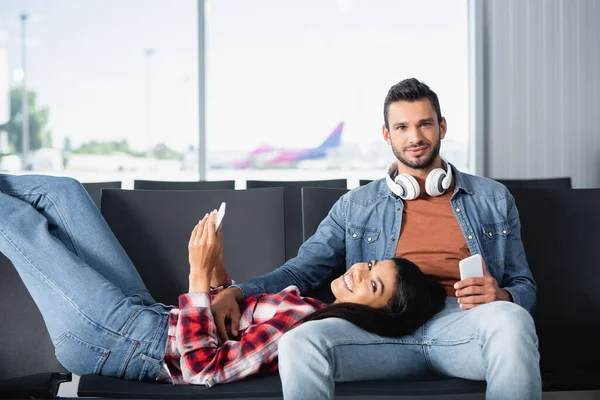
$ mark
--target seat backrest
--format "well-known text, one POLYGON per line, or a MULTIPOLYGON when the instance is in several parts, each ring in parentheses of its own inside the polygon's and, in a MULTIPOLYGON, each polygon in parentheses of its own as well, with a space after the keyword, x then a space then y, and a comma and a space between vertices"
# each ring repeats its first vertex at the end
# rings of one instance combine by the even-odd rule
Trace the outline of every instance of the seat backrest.
POLYGON ((505 185, 508 189, 519 188, 528 188, 535 189, 533 188, 546 189, 568 189, 572 188, 571 177, 561 177, 559 178, 537 179, 511 180, 513 179, 494 179, 497 181, 505 185))
POLYGON ((303 240, 304 242, 316 232, 319 225, 328 214, 335 203, 345 194, 349 191, 348 189, 326 188, 304 187, 301 192, 302 214, 303 240))
POLYGON ((101 198, 101 193, 102 189, 109 189, 107 188, 116 189, 121 189, 121 181, 112 181, 110 182, 102 182, 82 183, 82 184, 98 208, 100 208, 101 198))
POLYGON ((296 256, 299 248, 302 243, 302 210, 301 191, 303 187, 338 188, 347 189, 347 179, 338 179, 336 180, 306 181, 257 181, 253 180, 247 181, 247 189, 256 188, 279 187, 284 187, 285 236, 286 261, 296 256))
POLYGON ((600 292, 598 288, 600 280, 600 197, 600 189, 512 189, 520 215, 522 239, 527 259, 537 285, 537 305, 534 317, 539 338, 542 368, 546 370, 558 370, 566 368, 573 370, 599 369, 600 345, 594 338, 600 337, 600 292))
MULTIPOLYGON (((302 215, 303 237, 305 241, 309 238, 316 232, 319 225, 328 214, 332 207, 341 196, 348 192, 348 189, 325 188, 304 187, 301 194, 302 200, 302 215)), ((328 281, 322 283, 311 295, 325 302, 330 303, 335 299, 330 289, 330 284, 332 280, 344 273, 346 266, 344 262, 328 281)))
POLYGON ((359 181, 359 186, 364 186, 370 183, 371 181, 372 183, 372 180, 368 180, 362 179, 360 180, 359 181))
POLYGON ((189 262, 188 257, 188 242, 193 228, 206 212, 219 208, 220 202, 226 202, 227 206, 223 224, 225 256, 225 266, 234 280, 242 282, 271 271, 285 262, 284 251, 283 188, 254 190, 182 191, 107 190, 103 193, 101 211, 107 222, 138 270, 146 285, 156 301, 168 304, 176 304, 179 295, 188 291, 189 262))
POLYGON ((235 180, 215 181, 160 181, 138 180, 134 180, 134 189, 149 190, 218 190, 235 189, 235 180))
POLYGON ((0 306, 2 310, 0 314, 0 380, 8 379, 46 372, 67 372, 65 368, 56 360, 54 348, 42 317, 37 307, 23 283, 12 263, 5 256, 0 253, 0 306))

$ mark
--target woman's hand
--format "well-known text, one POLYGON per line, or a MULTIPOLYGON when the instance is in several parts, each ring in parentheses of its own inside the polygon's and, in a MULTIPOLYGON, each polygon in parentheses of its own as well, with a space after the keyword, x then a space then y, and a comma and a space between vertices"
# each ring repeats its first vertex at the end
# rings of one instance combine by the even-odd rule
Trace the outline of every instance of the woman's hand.
POLYGON ((189 284, 189 292, 209 292, 213 269, 222 259, 223 248, 222 243, 222 233, 215 233, 215 225, 217 214, 215 210, 202 219, 192 232, 188 246, 190 267, 189 284))

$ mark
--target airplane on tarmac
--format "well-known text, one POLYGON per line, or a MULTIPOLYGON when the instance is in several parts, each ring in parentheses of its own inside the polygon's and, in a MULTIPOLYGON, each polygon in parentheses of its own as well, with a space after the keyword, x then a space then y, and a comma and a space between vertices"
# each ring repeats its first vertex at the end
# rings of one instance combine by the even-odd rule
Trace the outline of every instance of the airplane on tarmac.
POLYGON ((322 144, 315 148, 303 149, 280 149, 267 146, 262 146, 255 149, 243 160, 235 162, 233 166, 237 169, 257 168, 259 169, 282 168, 290 168, 295 166, 298 162, 306 160, 316 160, 326 158, 328 150, 338 148, 341 143, 341 136, 344 126, 344 122, 340 122, 329 136, 325 140, 322 144))

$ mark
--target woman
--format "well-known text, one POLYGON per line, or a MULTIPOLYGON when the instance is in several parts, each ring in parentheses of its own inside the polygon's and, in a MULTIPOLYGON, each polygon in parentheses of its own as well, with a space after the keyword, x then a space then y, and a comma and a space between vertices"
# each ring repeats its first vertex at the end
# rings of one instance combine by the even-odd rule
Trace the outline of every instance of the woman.
POLYGON ((0 251, 12 261, 41 312, 55 347, 57 358, 69 370, 76 374, 96 374, 134 380, 162 379, 173 382, 210 385, 238 380, 250 375, 271 372, 276 369, 277 343, 283 333, 303 321, 334 317, 344 318, 361 327, 382 335, 401 336, 410 333, 443 307, 445 294, 441 285, 404 258, 356 264, 344 275, 330 285, 336 298, 335 304, 327 306, 315 299, 303 297, 293 285, 276 294, 265 294, 246 298, 241 306, 242 316, 239 340, 219 344, 210 309, 210 297, 230 283, 230 278, 211 291, 211 285, 226 276, 222 261, 222 232, 215 233, 216 213, 207 214, 192 231, 189 244, 190 278, 189 293, 180 295, 178 308, 168 307, 153 300, 131 262, 80 183, 72 179, 41 176, 13 176, 0 174, 0 251))

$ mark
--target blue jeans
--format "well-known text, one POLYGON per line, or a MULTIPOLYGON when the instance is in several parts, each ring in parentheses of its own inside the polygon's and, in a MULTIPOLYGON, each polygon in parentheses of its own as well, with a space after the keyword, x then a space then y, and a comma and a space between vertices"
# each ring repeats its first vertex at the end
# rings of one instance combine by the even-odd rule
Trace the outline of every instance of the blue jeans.
POLYGON ((132 263, 81 184, 74 179, 32 175, 16 176, 0 174, 0 251, 10 259, 40 310, 55 348, 57 358, 66 369, 78 375, 97 374, 133 380, 155 379, 165 353, 169 308, 154 301, 132 263))
POLYGON ((499 301, 480 306, 466 312, 459 308, 456 298, 448 298, 446 308, 411 335, 396 339, 377 336, 360 329, 345 320, 331 319, 309 322, 284 334, 279 344, 279 369, 285 399, 333 399, 334 382, 364 380, 390 379, 399 380, 424 379, 441 376, 487 381, 486 398, 490 400, 504 399, 519 400, 541 399, 541 382, 539 364, 538 342, 532 317, 525 309, 512 303, 499 301))

